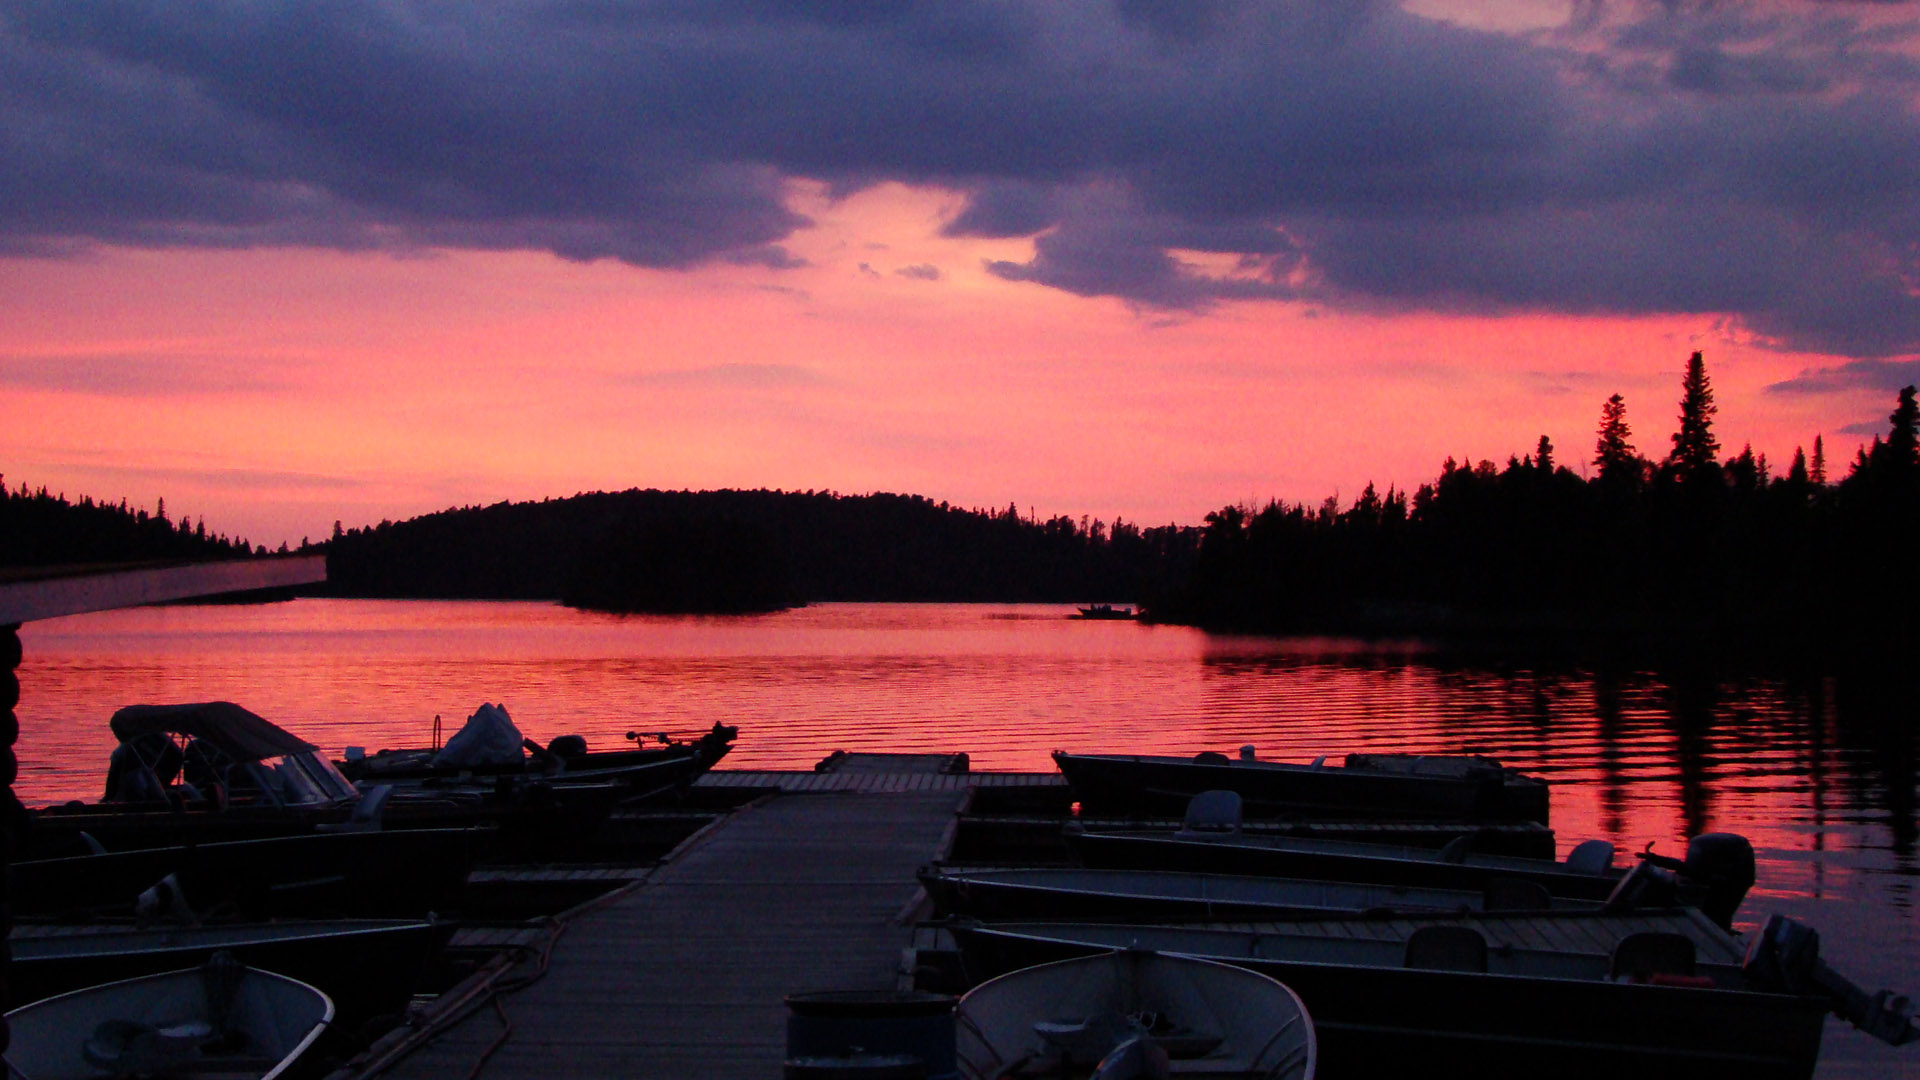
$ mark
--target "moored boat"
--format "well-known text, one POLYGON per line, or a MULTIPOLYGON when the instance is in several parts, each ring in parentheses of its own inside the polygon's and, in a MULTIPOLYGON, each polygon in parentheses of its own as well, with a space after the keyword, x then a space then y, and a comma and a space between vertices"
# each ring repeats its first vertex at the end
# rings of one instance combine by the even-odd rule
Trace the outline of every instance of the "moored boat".
MULTIPOLYGON (((362 793, 309 743, 231 702, 132 706, 116 711, 109 724, 119 741, 109 764, 106 798, 96 803, 71 802, 34 811, 29 850, 46 857, 72 854, 87 847, 110 851, 312 834, 331 830, 493 827, 496 846, 514 857, 542 857, 591 837, 617 804, 636 795, 628 783, 582 780, 558 784, 541 777, 504 777, 436 790, 377 785, 362 793)), ((678 772, 662 785, 676 790, 688 781, 678 772)))
POLYGON ((1272 976, 1292 988, 1314 1015, 1325 1077, 1432 1075, 1683 1078, 1719 1075, 1803 1079, 1813 1073, 1828 999, 1758 985, 1743 973, 1741 943, 1694 911, 1619 915, 1576 915, 1342 920, 1186 927, 1078 923, 962 924, 953 927, 969 977, 983 979, 1040 963, 1133 947, 1216 960, 1272 976))
POLYGON ((6 896, 14 915, 132 914, 142 893, 164 881, 180 895, 170 898, 203 915, 213 909, 231 910, 248 917, 295 916, 382 916, 425 913, 448 905, 463 887, 477 854, 491 842, 492 830, 463 828, 325 832, 283 837, 138 849, 15 862, 9 869, 6 896))
POLYGON ((284 975, 246 966, 220 955, 198 968, 149 975, 76 990, 9 1011, 6 1018, 11 1034, 5 1057, 11 1073, 25 1080, 89 1080, 110 1076, 216 1076, 270 1080, 285 1073, 326 1029, 335 1014, 332 1001, 319 989, 284 975))
POLYGON ((1072 1075, 1075 1068, 1085 1071, 1136 1046, 1134 1052, 1164 1056, 1167 1073, 1274 1080, 1311 1080, 1315 1072, 1316 1046, 1312 1021, 1296 994, 1275 980, 1243 969, 1202 960, 1125 949, 1026 968, 983 983, 962 996, 956 1010, 956 1053, 961 1076, 967 1080, 996 1080, 1003 1077, 1072 1075))
POLYGON ((942 867, 922 869, 919 878, 940 917, 957 915, 983 919, 1051 919, 1138 921, 1269 920, 1349 914, 1380 910, 1446 912, 1501 910, 1597 910, 1600 902, 1550 897, 1545 891, 1496 878, 1481 891, 1148 870, 1111 870, 1064 868, 978 869, 942 867))
MULTIPOLYGON (((563 782, 622 782, 647 793, 657 790, 657 778, 688 782, 710 769, 729 752, 739 729, 718 723, 695 740, 683 742, 660 735, 661 745, 591 752, 581 736, 559 736, 543 747, 524 739, 517 753, 502 754, 498 760, 469 761, 447 760, 441 750, 424 748, 381 749, 370 754, 348 756, 334 763, 343 775, 356 782, 399 783, 506 776, 523 776, 563 782)), ((629 731, 628 738, 638 743, 645 735, 629 731)))
POLYGON ((1230 790, 1240 794, 1251 817, 1296 812, 1330 817, 1423 818, 1548 821, 1548 794, 1545 782, 1483 757, 1371 754, 1350 754, 1343 765, 1303 764, 1259 760, 1244 746, 1238 759, 1210 751, 1190 758, 1173 756, 1054 753, 1053 759, 1087 813, 1143 815, 1180 814, 1193 796, 1209 790, 1230 790))
POLYGON ((11 999, 32 1001, 117 980, 203 964, 223 950, 249 966, 279 972, 320 988, 334 999, 343 1023, 355 1023, 370 1016, 403 1011, 425 968, 452 933, 452 926, 426 919, 300 920, 212 925, 139 925, 129 922, 74 923, 17 921, 7 939, 13 955, 7 972, 11 999))
MULTIPOLYGON (((1627 871, 1612 865, 1612 846, 1596 840, 1575 848, 1565 862, 1473 854, 1464 847, 1438 850, 1283 836, 1220 835, 1214 836, 1069 832, 1068 845, 1088 867, 1115 869, 1159 869, 1484 891, 1496 879, 1532 883, 1555 897, 1594 901, 1639 899, 1615 895, 1626 883, 1627 871)), ((1692 898, 1719 924, 1728 926, 1754 880, 1754 857, 1750 843, 1735 834, 1704 834, 1689 841, 1687 858, 1656 869, 1651 859, 1634 868, 1638 875, 1632 886, 1660 891, 1670 887, 1664 875, 1676 872, 1692 898)))

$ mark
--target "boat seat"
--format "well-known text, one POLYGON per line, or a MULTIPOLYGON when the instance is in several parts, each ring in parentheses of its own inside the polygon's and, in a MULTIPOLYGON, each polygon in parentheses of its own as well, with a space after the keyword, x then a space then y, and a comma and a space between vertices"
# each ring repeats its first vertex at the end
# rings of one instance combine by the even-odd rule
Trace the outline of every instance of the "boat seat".
POLYGON ((1568 854, 1565 865, 1568 872, 1597 875, 1604 874, 1612 868, 1615 851, 1614 845, 1604 840, 1589 839, 1575 846, 1568 854))
POLYGON ((317 832, 380 832, 385 808, 395 788, 392 784, 381 784, 366 790, 355 805, 346 821, 334 824, 322 824, 316 827, 317 832))
POLYGON ((1610 964, 1610 977, 1616 981, 1651 982, 1658 976, 1676 976, 1691 977, 1697 974, 1695 943, 1689 938, 1679 933, 1647 931, 1631 934, 1621 939, 1613 949, 1610 964))
POLYGON ((1495 877, 1487 881, 1483 891, 1483 908, 1487 911, 1543 911, 1552 907, 1552 895, 1545 886, 1537 882, 1516 878, 1495 877))
POLYGON ((1475 837, 1472 833, 1467 833, 1455 838, 1439 849, 1435 856, 1438 861, 1449 863, 1463 863, 1466 857, 1471 851, 1475 837))
POLYGON ((1488 943, 1483 934, 1474 927, 1440 924, 1419 927, 1407 938, 1402 967, 1417 969, 1476 972, 1485 973, 1488 969, 1488 943))
POLYGON ((1234 835, 1241 832, 1243 800, 1239 793, 1228 790, 1212 790, 1199 793, 1190 800, 1181 827, 1176 834, 1177 838, 1189 839, 1198 836, 1234 835))

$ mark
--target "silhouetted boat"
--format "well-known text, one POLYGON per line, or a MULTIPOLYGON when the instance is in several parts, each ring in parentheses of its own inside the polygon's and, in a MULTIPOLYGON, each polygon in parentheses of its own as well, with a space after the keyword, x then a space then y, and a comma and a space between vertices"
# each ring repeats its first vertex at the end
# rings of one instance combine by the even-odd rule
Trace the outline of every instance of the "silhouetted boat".
POLYGON ((1107 604, 1095 604, 1090 606, 1078 608, 1078 618, 1089 620, 1131 620, 1136 618, 1136 612, 1130 607, 1117 607, 1107 604))
POLYGON ((1695 902, 1717 923, 1728 926, 1754 879, 1753 851, 1746 839, 1734 834, 1705 834, 1690 841, 1686 860, 1642 860, 1630 873, 1612 866, 1612 845, 1595 840, 1578 847, 1562 862, 1304 838, 1259 836, 1192 837, 1122 833, 1068 833, 1068 845, 1088 867, 1112 869, 1155 869, 1481 891, 1500 881, 1528 883, 1557 898, 1614 902, 1620 906, 1647 906, 1656 897, 1695 902))
MULTIPOLYGON (((711 730, 691 742, 665 742, 659 746, 610 751, 588 751, 579 736, 560 736, 543 748, 528 741, 527 756, 516 762, 461 764, 436 763, 437 749, 383 749, 361 757, 339 760, 334 765, 352 781, 375 783, 398 783, 517 776, 543 779, 550 782, 625 783, 641 796, 686 785, 716 764, 730 749, 738 728, 716 723, 711 730)), ((628 738, 638 740, 641 733, 629 732, 628 738)))
MULTIPOLYGON (((1452 823, 1437 821, 1349 820, 1345 821, 1258 819, 1245 822, 1240 830, 1251 835, 1298 836, 1438 849, 1467 835, 1474 852, 1554 859, 1556 846, 1554 831, 1535 822, 1452 823)), ((1017 814, 968 811, 961 814, 955 852, 968 848, 995 854, 982 860, 996 862, 1055 861, 1066 856, 1063 828, 1071 818, 1065 814, 1017 814), (1019 857, 1003 858, 999 852, 1019 853, 1019 857)), ((1089 831, 1161 833, 1170 835, 1182 827, 1179 820, 1084 816, 1072 819, 1089 831)))
POLYGON ((627 784, 585 781, 557 785, 541 779, 497 776, 492 782, 424 792, 379 785, 363 794, 310 744, 231 702, 131 707, 116 711, 109 724, 119 741, 109 765, 106 798, 96 804, 73 802, 34 811, 29 851, 48 856, 72 854, 90 844, 110 851, 310 834, 326 830, 495 827, 495 845, 518 857, 540 857, 552 845, 573 844, 592 835, 620 801, 634 795, 627 784))
POLYGON ((1480 891, 1208 874, 1157 870, 926 868, 918 876, 940 917, 956 915, 985 919, 1052 919, 1137 921, 1267 920, 1350 914, 1376 910, 1446 912, 1501 910, 1598 910, 1599 902, 1553 898, 1543 890, 1499 879, 1480 891))
POLYGON ((451 935, 453 926, 424 919, 388 920, 320 920, 192 926, 102 922, 83 924, 19 920, 8 937, 13 957, 7 973, 11 999, 30 1002, 90 986, 204 964, 222 950, 251 967, 273 970, 316 986, 333 998, 344 1022, 353 1023, 371 1016, 403 1011, 426 966, 451 935))
POLYGON ((954 926, 967 974, 978 980, 1056 960, 1134 947, 1234 964, 1278 979, 1297 993, 1314 1017, 1324 1075, 1345 1077, 1410 1076, 1672 1078, 1804 1078, 1812 1075, 1829 1001, 1817 995, 1766 990, 1743 975, 1740 944, 1695 911, 1660 914, 1343 920, 1194 927, 1045 923, 954 926))
POLYGON ((325 993, 303 982, 219 956, 200 967, 139 977, 77 990, 12 1010, 5 1016, 11 1033, 5 1057, 11 1072, 25 1080, 93 1080, 114 1076, 255 1078, 271 1080, 287 1071, 326 1029, 334 1016, 334 1005, 325 993))
POLYGON ((233 910, 248 917, 417 915, 444 908, 460 894, 480 849, 491 843, 491 829, 407 829, 403 830, 312 833, 294 836, 142 849, 15 862, 8 870, 7 898, 14 915, 132 914, 142 893, 163 882, 179 895, 169 898, 204 916, 212 909, 233 910))
POLYGON ((1454 820, 1548 820, 1548 791, 1545 782, 1481 757, 1372 754, 1349 754, 1343 766, 1264 761, 1253 758, 1248 747, 1237 760, 1213 751, 1191 757, 1055 753, 1052 758, 1088 814, 1180 815, 1194 796, 1211 789, 1238 792, 1250 817, 1293 812, 1335 818, 1442 818, 1454 820))
POLYGON ((1110 1066, 1101 1075, 1114 1075, 1122 1054, 1164 1054, 1170 1074, 1269 1080, 1312 1080, 1317 1048, 1312 1021, 1297 995, 1281 983, 1251 971, 1197 959, 1124 949, 1109 953, 1029 967, 985 982, 963 995, 956 1009, 956 1057, 961 1077, 970 1080, 1085 1074, 1106 1059, 1110 1066))

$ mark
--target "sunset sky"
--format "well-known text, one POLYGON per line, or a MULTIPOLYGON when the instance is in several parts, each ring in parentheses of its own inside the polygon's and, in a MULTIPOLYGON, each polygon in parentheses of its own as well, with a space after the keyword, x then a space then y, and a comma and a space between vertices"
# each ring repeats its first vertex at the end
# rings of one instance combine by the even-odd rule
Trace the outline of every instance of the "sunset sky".
POLYGON ((1920 8, 1899 3, 1459 2, 556 0, 486 3, 0 0, 0 470, 7 482, 168 508, 268 544, 455 505, 638 486, 907 491, 968 505, 1185 523, 1227 503, 1318 499, 1431 478, 1444 457, 1506 459, 1547 434, 1574 467, 1590 456, 1601 402, 1621 392, 1641 451, 1664 454, 1688 353, 1705 352, 1729 452, 1749 442, 1779 465, 1821 433, 1836 466, 1885 423, 1896 389, 1920 376, 1920 8))

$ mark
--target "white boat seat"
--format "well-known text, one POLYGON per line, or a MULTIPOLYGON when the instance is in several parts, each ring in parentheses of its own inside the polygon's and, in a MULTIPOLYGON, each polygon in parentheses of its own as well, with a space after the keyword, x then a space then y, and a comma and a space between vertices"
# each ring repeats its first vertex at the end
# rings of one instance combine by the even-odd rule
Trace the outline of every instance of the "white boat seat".
POLYGON ((1182 826, 1175 835, 1180 839, 1239 834, 1242 828, 1242 798, 1239 793, 1228 790, 1212 790, 1199 793, 1190 800, 1182 826))
POLYGON ((1484 973, 1488 970, 1488 943, 1481 931, 1469 926, 1440 924, 1419 927, 1407 939, 1402 967, 1417 969, 1475 972, 1484 973))
POLYGON ((394 788, 393 784, 381 784, 368 789, 354 806, 347 820, 337 824, 322 824, 315 829, 320 832, 376 832, 381 830, 385 807, 392 795, 394 788))
POLYGON ((1589 839, 1575 846, 1568 854, 1565 865, 1568 872, 1597 875, 1604 874, 1612 868, 1615 851, 1614 845, 1606 840, 1589 839))

